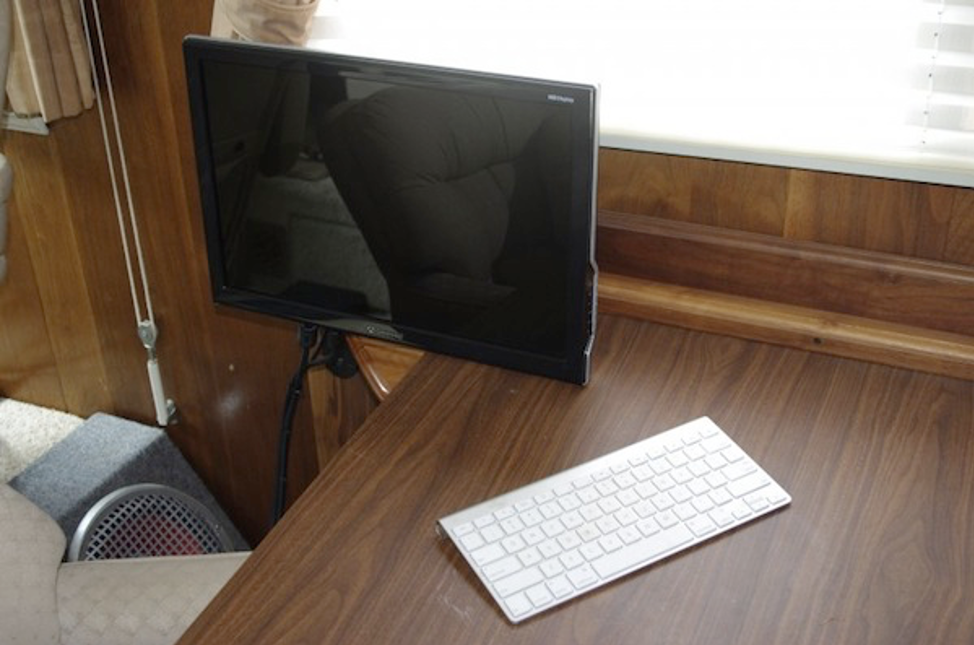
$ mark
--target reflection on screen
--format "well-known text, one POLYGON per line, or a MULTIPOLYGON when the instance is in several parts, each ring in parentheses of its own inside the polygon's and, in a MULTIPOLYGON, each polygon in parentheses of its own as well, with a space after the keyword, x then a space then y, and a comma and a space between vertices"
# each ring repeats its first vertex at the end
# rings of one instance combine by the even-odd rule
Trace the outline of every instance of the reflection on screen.
POLYGON ((207 61, 204 67, 225 276, 230 286, 344 313, 559 356, 566 352, 565 325, 567 291, 566 274, 571 170, 569 110, 558 103, 492 96, 474 91, 443 90, 311 71, 288 71, 207 61))

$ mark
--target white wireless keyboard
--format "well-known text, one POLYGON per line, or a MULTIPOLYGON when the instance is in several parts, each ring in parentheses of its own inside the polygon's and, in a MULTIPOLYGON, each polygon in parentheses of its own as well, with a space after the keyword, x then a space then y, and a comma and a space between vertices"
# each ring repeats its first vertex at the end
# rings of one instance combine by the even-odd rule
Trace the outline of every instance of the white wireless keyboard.
POLYGON ((791 497, 711 420, 703 417, 438 520, 438 530, 452 540, 510 621, 516 623, 648 565, 728 531, 790 503, 791 497))

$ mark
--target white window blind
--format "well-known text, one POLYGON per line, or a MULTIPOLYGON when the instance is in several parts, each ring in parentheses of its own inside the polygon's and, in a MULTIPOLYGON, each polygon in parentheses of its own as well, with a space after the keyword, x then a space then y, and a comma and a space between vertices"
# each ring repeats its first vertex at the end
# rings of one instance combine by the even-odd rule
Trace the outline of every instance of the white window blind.
POLYGON ((365 55, 518 74, 595 81, 601 85, 602 145, 974 186, 974 0, 601 0, 597 3, 574 0, 499 0, 482 6, 445 0, 323 0, 312 46, 365 55))
POLYGON ((974 0, 929 0, 923 4, 923 19, 919 29, 918 44, 918 67, 914 76, 915 103, 912 110, 910 122, 921 129, 920 139, 923 146, 933 154, 974 156, 974 0))

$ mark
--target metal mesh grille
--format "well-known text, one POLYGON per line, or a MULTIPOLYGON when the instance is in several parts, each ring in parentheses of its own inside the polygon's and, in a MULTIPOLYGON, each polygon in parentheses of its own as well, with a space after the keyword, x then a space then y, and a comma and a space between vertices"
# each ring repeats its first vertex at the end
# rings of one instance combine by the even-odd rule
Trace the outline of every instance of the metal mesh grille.
POLYGON ((72 559, 87 560, 217 553, 230 550, 228 540, 209 510, 190 497, 163 486, 138 486, 129 491, 118 491, 99 504, 94 517, 88 523, 82 522, 83 534, 78 542, 78 551, 72 559))

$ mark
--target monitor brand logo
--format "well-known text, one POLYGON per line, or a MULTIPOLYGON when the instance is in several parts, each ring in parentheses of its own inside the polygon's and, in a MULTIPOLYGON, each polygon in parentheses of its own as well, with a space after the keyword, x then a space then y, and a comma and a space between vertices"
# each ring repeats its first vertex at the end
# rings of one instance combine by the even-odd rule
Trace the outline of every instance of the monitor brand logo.
POLYGON ((575 98, 552 93, 547 94, 547 100, 561 103, 572 104, 575 102, 575 98))

